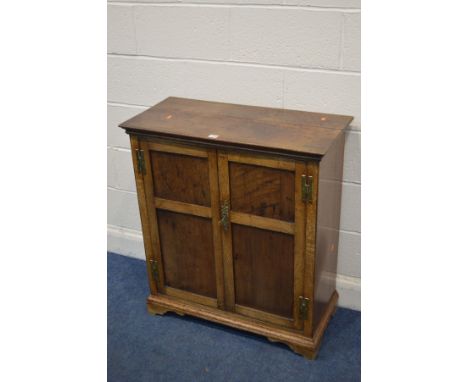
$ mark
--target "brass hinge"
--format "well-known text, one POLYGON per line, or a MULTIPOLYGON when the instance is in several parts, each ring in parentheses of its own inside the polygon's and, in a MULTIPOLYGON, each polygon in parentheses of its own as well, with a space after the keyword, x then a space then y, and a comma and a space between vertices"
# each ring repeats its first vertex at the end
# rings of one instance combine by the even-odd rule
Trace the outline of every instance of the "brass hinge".
POLYGON ((301 177, 302 191, 302 201, 308 203, 306 202, 310 203, 312 201, 313 181, 313 177, 311 176, 302 175, 301 177))
POLYGON ((158 278, 159 278, 158 269, 158 264, 157 260, 151 259, 149 261, 150 263, 152 275, 155 282, 157 282, 158 278))
POLYGON ((299 318, 302 320, 306 320, 308 315, 309 301, 310 301, 309 298, 306 298, 302 296, 300 296, 299 299, 299 318))
POLYGON ((145 162, 144 155, 144 151, 140 149, 136 149, 137 164, 138 172, 144 175, 146 172, 145 162))

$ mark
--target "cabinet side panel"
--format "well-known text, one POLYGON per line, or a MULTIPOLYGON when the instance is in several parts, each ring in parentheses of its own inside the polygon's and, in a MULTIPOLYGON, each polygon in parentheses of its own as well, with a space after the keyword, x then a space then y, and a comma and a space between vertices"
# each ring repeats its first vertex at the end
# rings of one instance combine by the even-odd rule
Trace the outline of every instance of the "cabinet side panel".
POLYGON ((344 133, 342 132, 328 152, 322 159, 319 166, 319 179, 317 213, 316 249, 314 279, 314 313, 313 326, 315 331, 324 313, 327 304, 336 288, 336 275, 340 220, 344 146, 344 133))

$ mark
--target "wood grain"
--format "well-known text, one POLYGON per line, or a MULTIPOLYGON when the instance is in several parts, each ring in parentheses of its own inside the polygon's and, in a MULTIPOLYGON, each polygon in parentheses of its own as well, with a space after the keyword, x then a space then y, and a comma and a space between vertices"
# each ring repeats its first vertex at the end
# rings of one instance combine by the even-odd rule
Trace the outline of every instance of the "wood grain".
POLYGON ((184 213, 207 218, 211 218, 212 214, 211 208, 194 204, 187 203, 171 200, 164 199, 156 197, 154 200, 154 206, 159 209, 162 209, 174 212, 184 213))
POLYGON ((190 146, 174 144, 175 143, 167 143, 159 141, 160 142, 148 142, 148 148, 153 151, 164 152, 168 153, 185 155, 190 156, 204 158, 208 157, 207 151, 204 149, 190 146))
POLYGON ((151 294, 147 301, 148 311, 155 314, 163 314, 168 311, 192 315, 266 336, 271 340, 285 343, 294 351, 308 358, 316 357, 322 336, 336 306, 337 299, 335 275, 338 244, 344 135, 342 130, 351 122, 351 117, 264 108, 174 98, 170 98, 120 125, 130 133, 132 152, 151 294), (303 201, 301 175, 313 177, 312 202, 303 201), (143 151, 147 174, 138 173, 136 150, 143 151), (305 319, 299 316, 299 296, 310 299, 305 319), (229 205, 226 224, 221 225, 220 205, 229 205), (160 274, 155 280, 149 260, 157 260, 160 274))
POLYGON ((211 197, 212 230, 213 234, 213 246, 215 258, 217 293, 217 303, 219 308, 224 309, 225 303, 225 288, 224 281, 223 258, 222 237, 220 223, 219 225, 220 217, 219 187, 218 180, 218 165, 217 152, 214 150, 208 150, 209 172, 209 177, 211 197))
POLYGON ((316 230, 317 208, 318 193, 317 180, 319 177, 319 162, 311 162, 307 164, 307 175, 313 178, 312 200, 314 202, 306 204, 306 235, 304 263, 304 278, 303 282, 304 286, 304 291, 303 296, 310 300, 307 317, 304 321, 304 333, 309 336, 311 336, 313 332, 313 326, 314 314, 313 310, 314 292, 314 272, 315 268, 316 242, 316 230))
POLYGON ((321 341, 326 327, 335 310, 339 295, 335 292, 330 299, 324 314, 313 337, 307 336, 290 329, 282 329, 252 318, 214 308, 175 299, 168 296, 160 295, 155 296, 151 295, 147 298, 147 303, 148 311, 154 314, 162 314, 168 311, 172 311, 181 315, 187 314, 239 329, 258 334, 267 337, 270 341, 281 342, 286 344, 294 351, 310 359, 315 359, 321 341))
POLYGON ((232 162, 229 162, 230 193, 231 207, 232 211, 241 212, 273 219, 277 219, 292 222, 294 221, 294 173, 290 171, 279 170, 263 167, 256 165, 249 165, 232 162))
POLYGON ((231 211, 230 216, 232 223, 255 227, 288 234, 294 234, 295 230, 294 223, 291 223, 274 219, 266 218, 254 215, 231 211))
POLYGON ((327 114, 229 104, 171 97, 119 125, 129 131, 151 133, 163 136, 187 137, 191 139, 200 141, 223 142, 233 146, 248 147, 259 149, 273 149, 289 153, 316 156, 324 155, 341 130, 348 126, 353 117, 327 114))
POLYGON ((299 297, 303 295, 304 281, 304 267, 305 245, 305 212, 306 208, 304 203, 302 200, 302 190, 301 186, 302 182, 302 175, 307 173, 306 166, 304 162, 297 162, 295 172, 295 213, 294 236, 294 320, 296 329, 303 328, 303 321, 299 316, 299 297))
POLYGON ((242 315, 259 320, 264 322, 268 322, 278 326, 285 327, 294 328, 294 320, 287 318, 274 314, 248 307, 236 304, 235 308, 235 312, 242 315))
POLYGON ((315 331, 325 311, 331 295, 335 292, 338 255, 341 203, 341 195, 343 166, 344 146, 344 132, 337 140, 320 162, 320 176, 318 184, 317 225, 314 285, 314 321, 313 326, 315 331))
POLYGON ((277 328, 258 320, 248 317, 214 308, 209 307, 173 298, 169 296, 159 295, 154 296, 150 295, 147 300, 148 307, 155 307, 164 308, 168 311, 179 312, 206 319, 215 322, 230 326, 242 330, 244 330, 275 339, 281 342, 294 344, 306 348, 314 348, 315 345, 311 337, 307 337, 297 332, 286 329, 277 328))
POLYGON ((170 296, 186 300, 195 303, 213 307, 218 307, 217 299, 186 291, 170 287, 166 287, 165 293, 170 296))
POLYGON ((187 203, 196 204, 211 207, 210 193, 209 172, 208 163, 207 159, 178 154, 164 152, 150 151, 153 178, 154 196, 166 199, 174 200, 187 203))
POLYGON ((151 228, 147 210, 145 190, 143 175, 138 170, 136 151, 140 149, 138 138, 132 136, 130 139, 132 159, 137 192, 138 201, 142 231, 144 242, 146 264, 149 287, 152 294, 157 294, 157 284, 152 272, 150 263, 151 259, 156 258, 156 256, 153 252, 151 244, 152 243, 151 236, 151 228))
MULTIPOLYGON (((231 226, 230 223, 227 229, 222 229, 221 231, 223 254, 223 272, 224 282, 225 304, 225 310, 234 311, 235 307, 235 296, 234 273, 234 268, 232 254, 232 241, 231 226)), ((228 156, 226 152, 218 151, 218 178, 220 201, 222 203, 230 201, 230 189, 228 165, 228 156)))
POLYGON ((289 318, 293 318, 294 276, 294 240, 293 236, 265 230, 233 224, 232 232, 235 290, 235 300, 237 304, 289 318))
POLYGON ((277 169, 291 171, 295 171, 295 161, 279 157, 277 158, 269 156, 261 155, 249 155, 244 153, 240 154, 236 153, 228 153, 228 161, 240 163, 245 164, 251 164, 259 166, 277 169))
POLYGON ((160 210, 157 212, 160 235, 161 249, 164 266, 164 273, 167 286, 214 298, 217 297, 214 254, 211 221, 204 218, 160 210))
POLYGON ((144 141, 140 141, 140 148, 143 152, 146 168, 146 172, 144 176, 143 175, 145 199, 148 221, 150 229, 150 236, 143 239, 149 240, 153 259, 157 261, 159 269, 158 270, 158 279, 155 280, 158 292, 163 293, 165 292, 165 278, 164 274, 161 270, 164 266, 163 260, 161 254, 159 231, 153 199, 154 191, 153 187, 154 183, 153 178, 153 169, 150 157, 150 151, 148 147, 148 142, 144 141))

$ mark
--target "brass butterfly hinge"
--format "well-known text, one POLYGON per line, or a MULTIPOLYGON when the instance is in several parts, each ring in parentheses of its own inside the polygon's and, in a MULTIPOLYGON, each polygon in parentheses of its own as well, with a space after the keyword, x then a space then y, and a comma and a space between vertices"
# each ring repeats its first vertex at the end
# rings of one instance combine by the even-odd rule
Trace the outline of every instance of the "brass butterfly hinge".
POLYGON ((155 282, 157 282, 159 276, 158 271, 158 264, 157 260, 151 259, 149 261, 150 263, 152 275, 155 282))
POLYGON ((311 176, 302 175, 301 177, 302 193, 302 201, 308 203, 312 202, 313 181, 313 177, 311 176))
POLYGON ((299 318, 302 320, 306 320, 308 315, 309 305, 309 298, 308 298, 301 296, 299 298, 299 318))
POLYGON ((138 172, 144 175, 146 173, 146 169, 144 155, 144 151, 140 149, 136 149, 136 153, 137 163, 138 172))

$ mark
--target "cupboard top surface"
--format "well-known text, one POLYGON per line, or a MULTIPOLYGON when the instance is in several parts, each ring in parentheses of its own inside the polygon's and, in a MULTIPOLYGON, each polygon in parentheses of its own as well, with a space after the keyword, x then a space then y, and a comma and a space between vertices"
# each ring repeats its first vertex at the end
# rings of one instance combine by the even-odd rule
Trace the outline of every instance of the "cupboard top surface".
POLYGON ((228 146, 244 147, 253 149, 278 151, 288 154, 308 156, 323 156, 343 129, 347 127, 353 118, 348 116, 249 106, 172 97, 165 100, 119 125, 128 131, 193 140, 228 146))

